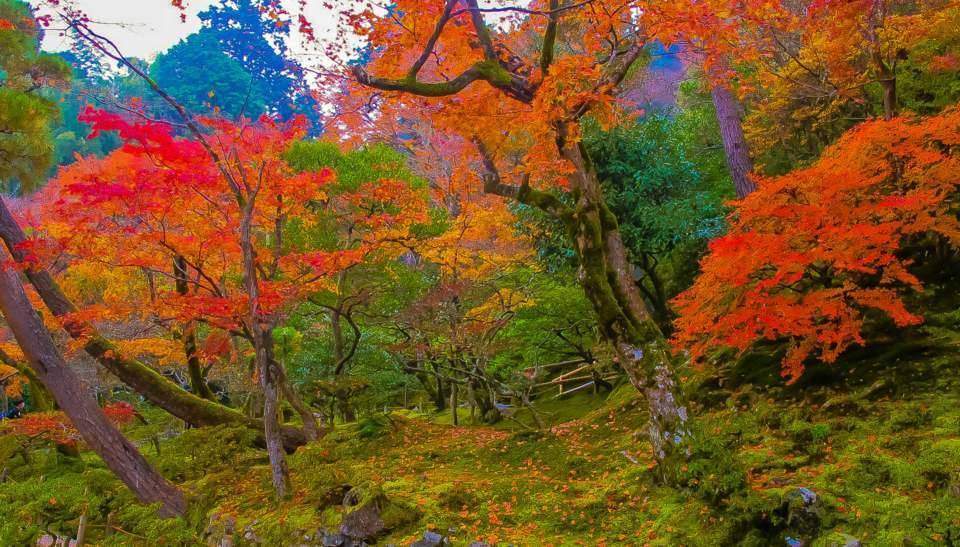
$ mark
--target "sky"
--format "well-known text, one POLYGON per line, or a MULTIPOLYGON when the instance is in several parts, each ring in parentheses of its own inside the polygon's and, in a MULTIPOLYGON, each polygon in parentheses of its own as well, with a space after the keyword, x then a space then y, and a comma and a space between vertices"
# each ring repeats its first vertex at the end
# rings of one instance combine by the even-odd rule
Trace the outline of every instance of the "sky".
MULTIPOLYGON (((76 0, 76 5, 86 12, 96 24, 92 26, 99 32, 116 42, 126 55, 151 59, 200 27, 200 21, 195 15, 212 4, 213 0, 193 0, 187 3, 187 22, 181 22, 179 13, 171 4, 169 0, 76 0)), ((44 49, 51 51, 58 51, 70 48, 70 40, 57 31, 48 31, 43 44, 44 49)))
MULTIPOLYGON (((201 27, 197 14, 219 0, 185 0, 187 20, 181 23, 179 11, 172 6, 170 0, 74 0, 74 4, 85 12, 95 23, 91 25, 97 32, 113 40, 126 56, 144 58, 150 60, 201 27)), ((309 1, 306 15, 314 27, 319 38, 334 28, 335 21, 331 12, 324 9, 320 1, 309 1)), ((42 47, 49 51, 59 51, 70 48, 70 40, 57 31, 48 31, 42 47)), ((295 14, 300 10, 297 0, 283 0, 285 7, 295 14)), ((291 44, 294 52, 304 49, 299 44, 291 44)), ((31 0, 32 4, 38 4, 37 0, 31 0)))

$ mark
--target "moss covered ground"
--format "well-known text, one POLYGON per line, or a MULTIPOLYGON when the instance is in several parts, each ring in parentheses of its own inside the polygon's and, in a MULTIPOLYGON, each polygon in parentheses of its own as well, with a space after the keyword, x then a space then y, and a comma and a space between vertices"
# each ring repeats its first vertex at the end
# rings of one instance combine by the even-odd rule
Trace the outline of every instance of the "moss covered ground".
POLYGON ((151 508, 139 506, 93 455, 84 452, 79 459, 49 448, 19 449, 22 439, 0 437, 0 453, 7 471, 0 489, 0 545, 27 545, 45 531, 71 533, 84 511, 90 519, 89 541, 101 545, 203 545, 231 535, 235 544, 300 545, 320 529, 335 530, 344 516, 343 496, 352 489, 384 501, 384 519, 390 529, 378 543, 408 545, 433 529, 458 544, 573 545, 855 545, 952 545, 960 541, 960 363, 954 330, 941 322, 847 355, 839 364, 814 367, 802 382, 788 387, 778 380, 775 358, 756 355, 720 372, 693 372, 686 384, 698 420, 696 454, 675 479, 682 487, 662 486, 648 455, 642 404, 630 386, 619 386, 609 395, 580 394, 568 399, 542 399, 538 407, 551 428, 535 432, 523 412, 496 425, 450 425, 450 415, 392 414, 363 418, 359 423, 340 426, 323 440, 300 449, 289 461, 296 492, 278 505, 272 502, 266 458, 248 432, 225 428, 182 430, 155 411, 145 410, 152 424, 132 426, 129 431, 164 475, 181 484, 193 501, 187 519, 166 521, 155 518, 151 508))

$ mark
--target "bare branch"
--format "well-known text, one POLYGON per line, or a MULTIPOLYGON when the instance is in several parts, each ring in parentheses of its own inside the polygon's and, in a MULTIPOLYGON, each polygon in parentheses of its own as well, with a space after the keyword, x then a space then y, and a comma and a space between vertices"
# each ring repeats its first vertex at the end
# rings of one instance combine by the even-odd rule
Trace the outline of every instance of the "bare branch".
POLYGON ((444 10, 440 18, 421 55, 411 68, 408 74, 408 79, 415 79, 417 75, 431 55, 442 32, 444 27, 451 17, 451 12, 453 8, 460 0, 447 0, 444 10))
POLYGON ((522 183, 518 186, 503 183, 491 152, 479 138, 474 137, 473 141, 477 147, 480 153, 486 173, 483 176, 485 193, 496 195, 514 200, 521 203, 536 207, 556 218, 561 218, 571 215, 572 211, 555 196, 549 193, 531 188, 529 184, 529 175, 525 175, 522 183))
POLYGON ((495 49, 490 31, 479 8, 476 0, 464 0, 468 8, 474 28, 483 50, 485 58, 490 61, 498 62, 498 57, 495 49))

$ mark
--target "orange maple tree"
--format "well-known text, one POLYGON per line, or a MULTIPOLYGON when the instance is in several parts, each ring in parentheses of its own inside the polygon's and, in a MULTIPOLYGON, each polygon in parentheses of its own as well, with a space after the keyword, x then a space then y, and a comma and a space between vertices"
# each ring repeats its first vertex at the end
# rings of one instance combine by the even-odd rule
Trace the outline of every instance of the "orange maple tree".
POLYGON ((955 246, 960 245, 960 227, 953 197, 960 182, 960 108, 955 107, 930 118, 905 117, 867 122, 850 131, 812 166, 780 177, 759 179, 759 190, 740 203, 730 218, 730 233, 713 241, 695 285, 675 300, 679 316, 674 342, 677 349, 688 349, 695 360, 702 360, 715 346, 732 347, 742 352, 761 339, 787 342, 788 346, 781 373, 792 383, 802 375, 806 358, 813 356, 830 363, 853 344, 864 344, 863 329, 866 309, 880 310, 901 327, 922 321, 906 308, 902 295, 923 288, 919 279, 909 271, 910 261, 897 254, 906 238, 933 232, 955 246))
POLYGON ((640 1, 604 0, 568 4, 555 0, 534 2, 522 8, 508 1, 484 8, 475 0, 447 0, 439 3, 401 0, 385 10, 373 5, 344 15, 344 38, 328 46, 331 56, 342 59, 353 56, 346 35, 357 36, 368 43, 369 55, 360 63, 344 63, 348 85, 340 97, 341 123, 364 130, 368 126, 427 116, 433 128, 474 146, 462 151, 483 176, 470 179, 486 193, 539 209, 562 223, 583 267, 582 284, 598 316, 601 328, 635 387, 647 396, 651 417, 650 437, 654 452, 662 462, 686 452, 687 413, 676 391, 676 381, 665 341, 636 289, 616 218, 605 205, 599 180, 580 141, 580 121, 589 114, 606 123, 613 123, 621 112, 617 91, 620 83, 643 56, 649 33, 640 1))

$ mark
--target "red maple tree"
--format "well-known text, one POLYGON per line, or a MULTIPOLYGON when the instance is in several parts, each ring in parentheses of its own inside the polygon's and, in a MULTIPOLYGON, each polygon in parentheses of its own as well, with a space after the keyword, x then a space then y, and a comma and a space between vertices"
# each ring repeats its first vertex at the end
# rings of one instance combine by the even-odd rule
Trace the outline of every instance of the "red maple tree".
POLYGON ((901 327, 922 321, 905 307, 903 293, 922 289, 921 281, 909 271, 910 261, 897 254, 906 238, 934 232, 954 246, 960 245, 960 230, 953 198, 960 182, 960 158, 955 154, 960 143, 960 109, 955 107, 930 118, 905 117, 867 122, 850 131, 812 166, 780 177, 759 179, 759 190, 741 202, 731 217, 729 233, 713 241, 696 284, 675 300, 679 315, 674 347, 688 349, 695 360, 701 360, 717 345, 743 351, 759 340, 785 341, 789 346, 781 373, 792 382, 802 375, 806 358, 813 356, 830 363, 853 344, 864 344, 863 330, 866 309, 880 310, 901 327))

